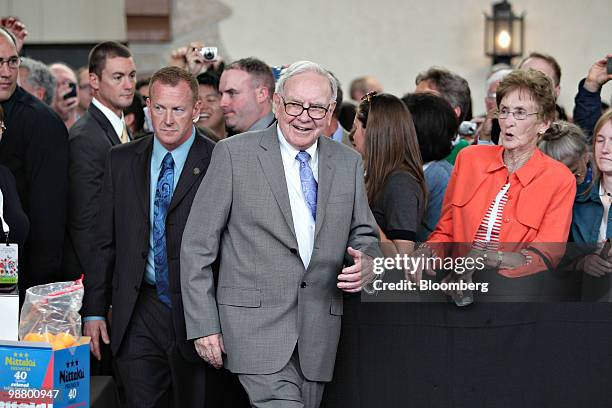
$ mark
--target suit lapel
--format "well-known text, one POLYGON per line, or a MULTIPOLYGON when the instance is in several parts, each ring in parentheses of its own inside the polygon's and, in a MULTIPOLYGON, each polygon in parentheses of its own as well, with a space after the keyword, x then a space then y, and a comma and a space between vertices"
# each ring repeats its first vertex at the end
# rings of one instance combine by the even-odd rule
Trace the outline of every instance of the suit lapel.
POLYGON ((88 110, 91 115, 100 125, 105 132, 106 136, 111 144, 113 146, 121 143, 120 140, 108 118, 104 115, 102 111, 97 108, 92 102, 88 109, 88 110))
POLYGON ((281 211, 286 222, 295 238, 295 233, 289 198, 287 188, 287 184, 281 156, 280 147, 277 137, 276 127, 269 127, 262 135, 260 141, 260 149, 258 153, 258 158, 270 188, 281 211))
POLYGON ((326 209, 330 194, 331 187, 335 172, 335 165, 332 159, 330 143, 338 143, 325 137, 319 137, 318 179, 317 202, 317 209, 315 229, 315 241, 320 230, 323 224, 326 213, 326 209))
POLYGON ((199 133, 196 133, 195 139, 189 152, 176 188, 173 194, 171 202, 168 209, 169 214, 181 201, 191 188, 196 181, 202 178, 207 169, 205 165, 205 161, 209 157, 209 153, 206 148, 203 138, 199 133))
POLYGON ((153 142, 152 137, 149 137, 147 141, 139 145, 136 153, 136 157, 132 164, 132 169, 135 183, 135 187, 138 199, 141 201, 141 205, 147 220, 149 219, 150 185, 150 163, 151 159, 153 142))

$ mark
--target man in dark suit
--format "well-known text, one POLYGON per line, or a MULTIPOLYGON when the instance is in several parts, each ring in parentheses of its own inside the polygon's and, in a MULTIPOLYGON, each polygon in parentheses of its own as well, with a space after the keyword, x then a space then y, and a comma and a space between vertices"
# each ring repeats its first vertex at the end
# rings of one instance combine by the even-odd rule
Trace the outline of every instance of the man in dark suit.
POLYGON ((122 143, 121 138, 128 139, 124 131, 126 127, 122 110, 131 105, 134 96, 136 79, 136 68, 129 49, 116 42, 103 42, 92 48, 89 57, 90 84, 95 91, 95 96, 87 111, 70 130, 69 203, 67 241, 64 250, 63 269, 72 278, 76 278, 87 269, 85 264, 94 260, 92 243, 95 237, 95 218, 98 212, 100 192, 104 173, 104 165, 107 154, 112 146, 122 143))
POLYGON ((5 112, 5 120, 6 130, 0 142, 0 163, 9 168, 15 177, 21 203, 30 221, 30 231, 25 246, 24 256, 19 265, 20 272, 19 285, 22 295, 28 287, 63 279, 60 272, 66 220, 68 180, 68 133, 60 118, 46 105, 17 85, 18 69, 20 62, 14 37, 3 29, 0 29, 0 103, 5 112))
POLYGON ((196 133, 193 123, 199 118, 198 85, 195 77, 180 68, 168 67, 158 71, 152 76, 148 106, 151 112, 155 134, 111 149, 106 164, 96 231, 96 262, 85 274, 85 295, 82 313, 85 318, 84 333, 92 337, 91 350, 99 358, 99 338, 109 342, 105 319, 112 293, 113 310, 111 347, 121 380, 125 387, 127 402, 130 407, 187 407, 202 407, 204 403, 204 365, 198 358, 192 341, 187 342, 180 279, 179 254, 183 230, 196 192, 208 167, 214 143, 196 133))

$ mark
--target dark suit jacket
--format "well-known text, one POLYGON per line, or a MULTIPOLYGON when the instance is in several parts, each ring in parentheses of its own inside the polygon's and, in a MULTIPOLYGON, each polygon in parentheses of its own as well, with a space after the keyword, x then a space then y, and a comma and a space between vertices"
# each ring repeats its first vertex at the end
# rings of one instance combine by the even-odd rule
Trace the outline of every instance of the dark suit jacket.
MULTIPOLYGON (((2 216, 9 227, 9 238, 10 242, 19 244, 19 252, 20 258, 29 230, 29 221, 25 213, 22 208, 17 191, 15 179, 9 169, 0 165, 0 191, 2 192, 3 200, 2 216)), ((3 233, 0 237, 0 242, 4 243, 5 239, 3 228, 0 229, 3 233)))
POLYGON ((69 197, 67 231, 67 236, 64 251, 63 270, 71 278, 75 279, 85 270, 90 269, 84 265, 94 260, 93 249, 93 244, 95 237, 95 221, 99 206, 99 199, 103 180, 105 160, 111 147, 121 143, 112 125, 105 115, 92 103, 83 117, 78 120, 70 130, 69 149, 70 154, 69 177, 69 197))
POLYGON ((64 239, 66 220, 68 181, 68 133, 61 119, 46 105, 17 86, 14 96, 14 106, 5 121, 7 128, 0 142, 0 163, 9 168, 15 177, 18 191, 23 208, 30 220, 30 231, 25 249, 25 256, 20 265, 20 289, 24 290, 29 286, 61 280, 60 269, 64 239))
MULTIPOLYGON (((95 261, 91 269, 85 271, 85 294, 82 316, 106 316, 109 306, 110 294, 112 291, 113 317, 111 327, 111 351, 116 355, 128 327, 143 280, 149 246, 150 220, 149 214, 150 166, 153 142, 152 137, 146 137, 112 148, 107 158, 96 230, 97 234, 95 261)), ((168 210, 166 222, 167 252, 169 268, 169 282, 172 305, 172 312, 177 342, 184 356, 193 361, 202 361, 196 354, 192 341, 187 343, 181 290, 179 256, 183 231, 196 192, 208 167, 214 143, 197 134, 188 156, 168 210)))

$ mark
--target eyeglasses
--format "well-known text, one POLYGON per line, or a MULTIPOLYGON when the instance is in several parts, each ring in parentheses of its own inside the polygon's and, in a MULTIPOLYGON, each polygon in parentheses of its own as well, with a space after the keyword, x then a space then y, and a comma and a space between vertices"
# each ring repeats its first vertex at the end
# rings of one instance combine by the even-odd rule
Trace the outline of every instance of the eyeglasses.
POLYGON ((377 95, 377 91, 371 91, 367 93, 361 98, 361 101, 366 101, 369 103, 370 103, 372 98, 377 95))
POLYGON ((306 108, 301 104, 293 102, 286 102, 283 96, 281 98, 283 102, 285 111, 288 115, 296 117, 301 115, 304 110, 306 110, 309 117, 314 120, 319 120, 324 118, 329 110, 331 104, 326 107, 316 106, 310 106, 306 108))
POLYGON ((15 69, 18 68, 21 62, 21 58, 17 56, 14 56, 7 59, 0 58, 0 67, 2 67, 6 62, 7 66, 11 69, 15 69))
POLYGON ((524 120, 529 116, 538 114, 539 112, 528 113, 528 112, 523 109, 516 109, 512 111, 506 108, 503 108, 497 112, 497 118, 500 119, 505 119, 511 114, 513 115, 514 119, 519 120, 524 120))

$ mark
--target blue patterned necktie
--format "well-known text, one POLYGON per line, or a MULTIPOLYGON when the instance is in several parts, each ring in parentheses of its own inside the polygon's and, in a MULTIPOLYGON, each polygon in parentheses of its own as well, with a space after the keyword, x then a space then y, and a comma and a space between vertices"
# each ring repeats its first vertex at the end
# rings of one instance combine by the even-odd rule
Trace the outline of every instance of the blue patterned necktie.
POLYGON ((300 151, 296 156, 296 160, 298 160, 300 167, 299 171, 301 183, 301 188, 305 198, 308 207, 315 221, 316 221, 317 193, 317 183, 314 177, 313 172, 309 164, 310 154, 305 151, 300 151))
POLYGON ((154 222, 153 229, 155 278, 157 291, 159 298, 162 302, 171 307, 171 303, 169 291, 167 252, 165 226, 167 211, 172 197, 174 185, 174 159, 169 151, 163 159, 162 166, 158 179, 154 201, 154 222))

